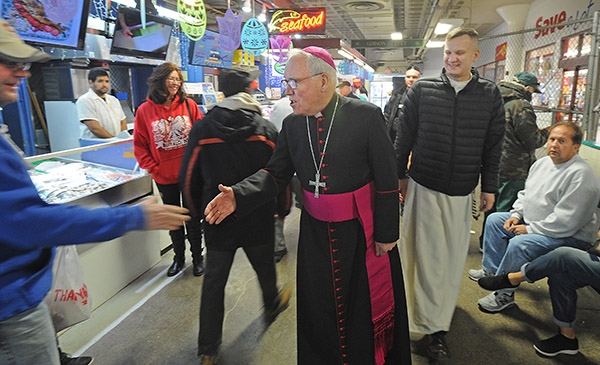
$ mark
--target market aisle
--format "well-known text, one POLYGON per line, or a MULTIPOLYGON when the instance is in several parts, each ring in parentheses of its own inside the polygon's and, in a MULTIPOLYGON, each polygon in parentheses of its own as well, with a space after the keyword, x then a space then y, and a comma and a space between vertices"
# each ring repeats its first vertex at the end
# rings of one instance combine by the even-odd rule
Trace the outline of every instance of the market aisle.
MULTIPOLYGON (((173 258, 170 252, 153 268, 93 312, 92 318, 72 328, 60 336, 60 343, 65 351, 93 356, 97 365, 161 364, 178 365, 197 364, 196 347, 199 302, 202 280, 193 276, 190 267, 174 278, 167 278, 165 273, 173 258)), ((448 340, 453 364, 600 364, 600 348, 596 345, 600 339, 599 295, 589 287, 579 291, 578 317, 577 329, 581 353, 575 356, 562 355, 552 360, 544 359, 536 355, 532 346, 533 341, 553 335, 556 329, 551 320, 551 307, 545 281, 522 285, 517 294, 517 307, 495 315, 484 314, 477 309, 476 301, 487 293, 467 277, 466 270, 480 266, 481 254, 477 251, 480 221, 472 221, 475 234, 471 235, 471 245, 457 307, 448 340)), ((238 251, 226 291, 227 315, 224 326, 224 340, 219 361, 219 365, 291 365, 296 363, 296 304, 293 298, 288 309, 269 327, 265 328, 261 319, 262 306, 256 277, 242 251, 238 251)), ((294 208, 284 224, 289 253, 277 266, 280 283, 295 284, 296 244, 298 233, 299 210, 294 208)), ((425 354, 427 342, 416 337, 413 343, 413 364, 428 364, 425 354)))

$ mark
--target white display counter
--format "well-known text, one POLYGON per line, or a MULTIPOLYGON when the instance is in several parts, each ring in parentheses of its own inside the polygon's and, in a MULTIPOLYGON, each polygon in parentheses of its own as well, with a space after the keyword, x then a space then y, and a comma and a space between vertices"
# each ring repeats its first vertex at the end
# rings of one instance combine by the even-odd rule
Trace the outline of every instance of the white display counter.
MULTIPOLYGON (((109 299, 151 267, 157 264, 160 260, 161 240, 168 241, 169 237, 167 231, 135 231, 113 240, 106 242, 85 244, 77 246, 87 285, 94 309, 109 299)), ((81 178, 77 174, 93 175, 93 173, 106 171, 111 178, 115 175, 121 175, 126 176, 111 184, 104 181, 100 190, 89 187, 90 194, 83 192, 79 197, 66 197, 67 201, 60 203, 74 204, 91 208, 131 204, 144 197, 155 194, 151 176, 142 171, 138 172, 86 162, 71 160, 60 157, 61 154, 72 156, 85 150, 83 147, 82 151, 72 150, 31 157, 25 160, 37 166, 32 174, 36 174, 36 170, 45 164, 65 163, 67 165, 72 164, 77 168, 71 169, 75 175, 66 180, 75 181, 81 178)), ((42 186, 38 181, 36 185, 39 191, 42 186)), ((65 186, 57 189, 69 190, 65 186)), ((51 196, 59 196, 62 194, 55 193, 51 196)), ((37 178, 33 176, 34 183, 37 178)), ((51 182, 51 178, 45 180, 51 182)), ((46 172, 42 174, 52 174, 46 172)))

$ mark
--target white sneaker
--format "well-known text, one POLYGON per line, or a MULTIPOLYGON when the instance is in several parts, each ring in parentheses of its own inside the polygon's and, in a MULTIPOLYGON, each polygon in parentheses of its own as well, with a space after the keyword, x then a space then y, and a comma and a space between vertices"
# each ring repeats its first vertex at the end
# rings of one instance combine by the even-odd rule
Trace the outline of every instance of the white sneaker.
POLYGON ((492 276, 492 274, 483 270, 484 269, 470 269, 468 272, 469 277, 471 280, 478 281, 480 278, 488 276, 492 276))
POLYGON ((505 309, 515 305, 514 298, 514 293, 498 292, 494 292, 478 300, 478 303, 480 310, 490 313, 494 313, 499 312, 505 309))

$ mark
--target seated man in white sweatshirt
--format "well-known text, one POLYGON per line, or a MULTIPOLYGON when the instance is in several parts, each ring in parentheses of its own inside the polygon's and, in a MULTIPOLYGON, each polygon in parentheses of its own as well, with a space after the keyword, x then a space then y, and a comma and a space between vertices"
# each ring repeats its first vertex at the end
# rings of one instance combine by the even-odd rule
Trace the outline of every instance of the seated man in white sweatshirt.
MULTIPOLYGON (((552 126, 547 144, 548 156, 540 159, 532 165, 524 190, 520 191, 511 211, 494 213, 488 217, 485 228, 482 270, 469 270, 470 279, 477 280, 488 275, 498 275, 518 271, 522 265, 561 246, 568 246, 586 250, 591 247, 597 236, 599 221, 596 211, 600 195, 600 181, 588 163, 577 154, 583 138, 583 133, 580 127, 573 123, 561 122, 552 126)), ((477 302, 482 311, 492 313, 501 311, 514 305, 514 292, 516 288, 497 290, 477 302)))

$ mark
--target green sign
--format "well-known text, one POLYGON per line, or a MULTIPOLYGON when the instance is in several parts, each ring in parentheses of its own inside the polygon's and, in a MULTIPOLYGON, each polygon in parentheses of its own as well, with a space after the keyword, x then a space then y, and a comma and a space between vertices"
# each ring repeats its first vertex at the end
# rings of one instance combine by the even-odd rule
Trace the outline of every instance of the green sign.
POLYGON ((402 40, 380 39, 363 39, 359 40, 351 40, 351 48, 408 48, 423 47, 424 43, 423 39, 410 39, 402 40))

